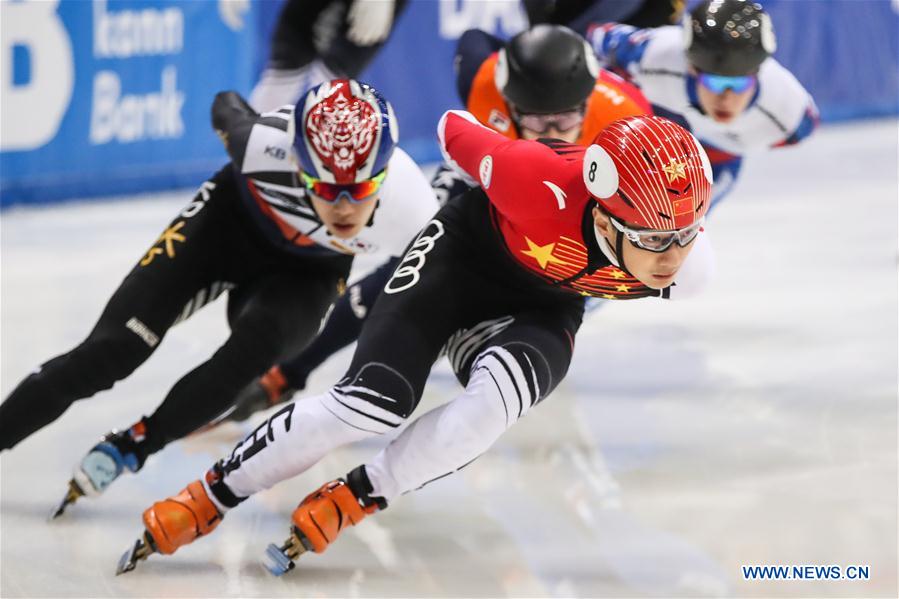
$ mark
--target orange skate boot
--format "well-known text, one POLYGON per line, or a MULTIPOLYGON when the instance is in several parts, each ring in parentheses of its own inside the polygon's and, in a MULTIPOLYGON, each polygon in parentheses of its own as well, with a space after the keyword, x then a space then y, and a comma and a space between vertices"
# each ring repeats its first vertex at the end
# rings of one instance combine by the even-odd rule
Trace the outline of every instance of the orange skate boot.
POLYGON ((279 577, 296 566, 294 560, 306 551, 321 553, 333 542, 344 528, 357 524, 369 514, 373 513, 380 508, 377 504, 363 505, 342 478, 325 484, 320 488, 306 497, 293 512, 291 535, 281 547, 271 544, 267 548, 266 555, 268 559, 266 564, 271 573, 279 577))
POLYGON ((214 530, 223 517, 208 496, 202 483, 198 480, 191 483, 177 495, 155 503, 143 513, 143 521, 146 529, 141 539, 137 540, 133 547, 121 557, 117 571, 117 575, 133 570, 138 562, 155 552, 168 555, 173 553, 179 548, 192 542, 197 538, 208 534, 214 530))

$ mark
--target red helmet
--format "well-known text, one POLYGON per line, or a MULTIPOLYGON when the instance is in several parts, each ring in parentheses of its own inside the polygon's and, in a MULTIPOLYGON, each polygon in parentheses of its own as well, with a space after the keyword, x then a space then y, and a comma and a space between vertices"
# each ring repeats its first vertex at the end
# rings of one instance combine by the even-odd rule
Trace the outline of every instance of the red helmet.
POLYGON ((616 121, 599 133, 584 154, 584 182, 589 192, 606 212, 627 224, 654 230, 674 230, 686 227, 701 219, 709 208, 712 179, 711 165, 704 149, 692 134, 675 123, 656 116, 634 116, 616 121))
POLYGON ((343 185, 355 183, 374 177, 386 167, 398 139, 398 125, 391 105, 376 89, 364 83, 349 79, 336 79, 313 88, 301 98, 295 110, 295 133, 294 144, 301 169, 307 174, 324 182, 343 185))

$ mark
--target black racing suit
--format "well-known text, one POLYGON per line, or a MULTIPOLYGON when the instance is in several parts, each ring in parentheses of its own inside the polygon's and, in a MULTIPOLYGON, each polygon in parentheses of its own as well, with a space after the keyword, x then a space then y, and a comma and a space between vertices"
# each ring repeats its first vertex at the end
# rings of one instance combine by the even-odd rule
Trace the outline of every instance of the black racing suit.
MULTIPOLYGON (((154 352, 170 327, 228 291, 228 317, 231 335, 212 357, 179 379, 149 421, 146 449, 150 453, 196 429, 229 408, 238 392, 277 361, 302 350, 314 337, 349 273, 353 257, 316 246, 299 247, 278 233, 260 226, 265 219, 249 192, 252 183, 238 168, 249 133, 240 140, 229 140, 233 161, 203 184, 193 201, 172 221, 115 291, 89 336, 74 349, 48 361, 22 381, 0 406, 0 449, 8 449, 61 416, 73 402, 109 388, 132 373, 154 352)), ((223 109, 226 118, 250 115, 243 103, 223 109)), ((299 199, 299 207, 312 214, 310 204, 299 199)), ((275 126, 286 127, 286 121, 275 120, 275 126)), ((290 173, 276 173, 282 180, 290 173)))

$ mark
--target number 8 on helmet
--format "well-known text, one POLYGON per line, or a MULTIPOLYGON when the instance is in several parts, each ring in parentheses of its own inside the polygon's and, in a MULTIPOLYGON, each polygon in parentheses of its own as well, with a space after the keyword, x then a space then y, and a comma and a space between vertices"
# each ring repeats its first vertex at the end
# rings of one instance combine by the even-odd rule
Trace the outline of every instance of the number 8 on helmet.
POLYGON ((602 131, 587 149, 584 156, 584 184, 605 212, 622 223, 643 229, 658 231, 673 231, 687 227, 701 220, 709 209, 712 180, 711 164, 703 148, 693 135, 675 123, 656 116, 634 116, 617 121, 602 131))

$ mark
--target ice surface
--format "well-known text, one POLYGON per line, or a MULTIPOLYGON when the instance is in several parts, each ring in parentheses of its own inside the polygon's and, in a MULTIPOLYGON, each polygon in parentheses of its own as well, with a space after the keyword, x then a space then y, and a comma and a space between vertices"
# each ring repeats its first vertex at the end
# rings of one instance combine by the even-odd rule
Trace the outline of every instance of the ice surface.
MULTIPOLYGON (((234 427, 172 445, 95 501, 83 500, 58 521, 48 524, 45 517, 64 492, 73 466, 99 435, 150 412, 178 377, 211 354, 226 336, 222 301, 175 328, 147 364, 113 390, 74 405, 62 418, 0 458, 0 597, 443 596, 897 596, 897 122, 889 121, 824 128, 805 145, 749 159, 737 192, 713 213, 708 229, 717 252, 718 274, 705 296, 679 303, 650 300, 609 305, 589 317, 581 331, 569 376, 550 399, 506 435, 491 452, 460 473, 396 501, 391 508, 353 529, 324 555, 306 555, 291 574, 275 579, 259 564, 267 543, 284 541, 292 507, 312 488, 345 472, 376 451, 379 441, 337 451, 303 475, 257 496, 231 513, 215 534, 167 558, 153 557, 127 576, 113 576, 118 557, 139 533, 141 510, 197 477, 247 430, 234 427), (743 581, 742 564, 870 565, 869 581, 743 581)), ((124 201, 5 211, 2 215, 2 395, 38 364, 76 344, 89 330, 112 290, 191 194, 187 191, 124 201)), ((450 399, 458 389, 445 366, 437 368, 419 412, 450 399)), ((350 355, 344 351, 322 367, 312 380, 313 391, 337 380, 350 355)))

